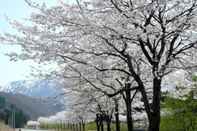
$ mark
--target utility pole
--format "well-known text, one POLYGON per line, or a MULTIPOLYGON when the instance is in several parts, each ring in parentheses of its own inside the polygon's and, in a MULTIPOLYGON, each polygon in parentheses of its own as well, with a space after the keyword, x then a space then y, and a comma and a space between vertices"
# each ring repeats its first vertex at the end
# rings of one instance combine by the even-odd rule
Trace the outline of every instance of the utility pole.
POLYGON ((11 107, 11 126, 13 129, 13 131, 15 131, 15 110, 13 104, 11 107))
POLYGON ((15 126, 16 128, 15 123, 15 109, 13 109, 13 131, 15 131, 15 126))

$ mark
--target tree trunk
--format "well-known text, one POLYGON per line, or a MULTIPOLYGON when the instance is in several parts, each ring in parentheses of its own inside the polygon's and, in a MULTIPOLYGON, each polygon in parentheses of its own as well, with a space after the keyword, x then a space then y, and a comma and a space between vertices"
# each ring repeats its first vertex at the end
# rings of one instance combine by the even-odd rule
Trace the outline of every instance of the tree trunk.
POLYGON ((96 122, 97 130, 98 131, 100 131, 100 126, 99 122, 96 122))
POLYGON ((82 131, 82 122, 79 122, 79 131, 82 131))
POLYGON ((73 124, 71 124, 71 131, 74 131, 73 124))
POLYGON ((75 127, 75 131, 79 131, 78 128, 78 124, 76 122, 75 127))
POLYGON ((104 131, 104 127, 103 120, 102 118, 100 122, 101 130, 102 131, 104 131))
POLYGON ((119 106, 118 101, 119 100, 115 99, 115 119, 116 127, 116 131, 120 131, 120 126, 119 113, 119 106))
POLYGON ((85 131, 85 128, 86 124, 87 123, 83 122, 82 121, 83 131, 85 131))
POLYGON ((75 126, 76 125, 72 124, 72 130, 75 131, 75 126))
POLYGON ((111 131, 111 118, 112 118, 111 114, 108 113, 110 112, 107 112, 104 117, 104 118, 106 121, 107 127, 107 131, 111 131))
POLYGON ((153 81, 153 97, 152 110, 153 112, 151 114, 151 118, 149 120, 149 131, 159 131, 160 129, 160 108, 161 92, 161 79, 159 79, 155 77, 153 81))
POLYGON ((69 121, 67 124, 67 128, 69 129, 69 121))
POLYGON ((100 131, 100 125, 99 116, 100 115, 96 114, 96 121, 95 119, 96 123, 97 131, 100 131))
POLYGON ((111 121, 107 121, 107 131, 111 131, 111 121))
POLYGON ((133 131, 133 124, 132 115, 131 100, 131 93, 129 89, 130 88, 130 84, 127 84, 126 87, 126 101, 127 115, 127 125, 128 131, 133 131))

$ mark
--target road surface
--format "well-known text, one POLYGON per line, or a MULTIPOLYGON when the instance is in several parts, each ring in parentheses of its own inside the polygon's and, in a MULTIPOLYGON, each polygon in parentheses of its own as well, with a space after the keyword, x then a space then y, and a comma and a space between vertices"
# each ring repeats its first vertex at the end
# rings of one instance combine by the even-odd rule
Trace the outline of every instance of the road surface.
MULTIPOLYGON (((28 129, 21 129, 21 131, 49 131, 47 130, 40 130, 28 129)), ((16 131, 19 131, 19 129, 16 129, 16 131)))

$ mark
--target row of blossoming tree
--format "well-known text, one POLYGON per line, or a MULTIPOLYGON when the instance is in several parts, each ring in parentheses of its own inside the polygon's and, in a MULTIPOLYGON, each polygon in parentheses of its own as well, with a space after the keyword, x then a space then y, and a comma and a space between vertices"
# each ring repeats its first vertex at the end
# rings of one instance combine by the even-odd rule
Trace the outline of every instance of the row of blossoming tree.
POLYGON ((13 53, 9 55, 13 59, 19 58, 24 60, 31 59, 41 63, 48 62, 56 63, 58 66, 58 72, 51 72, 57 76, 61 76, 69 86, 65 87, 78 97, 74 98, 75 103, 73 107, 79 115, 78 119, 82 119, 87 112, 95 113, 97 117, 97 124, 102 126, 101 118, 107 122, 109 131, 112 115, 115 113, 117 131, 119 131, 119 109, 125 108, 126 112, 128 131, 133 131, 133 123, 132 110, 144 110, 148 123, 148 131, 160 131, 160 126, 161 108, 160 108, 162 81, 169 74, 181 69, 192 73, 196 70, 197 55, 196 51, 197 47, 196 27, 197 19, 197 0, 98 0, 77 0, 72 4, 68 4, 63 1, 59 0, 60 6, 56 6, 48 8, 45 5, 41 6, 34 3, 32 1, 26 0, 29 5, 36 10, 26 22, 10 21, 11 25, 16 29, 17 33, 7 33, 1 36, 1 40, 6 44, 20 45, 23 48, 20 54, 13 53), (140 108, 132 107, 136 103, 141 103, 140 108))

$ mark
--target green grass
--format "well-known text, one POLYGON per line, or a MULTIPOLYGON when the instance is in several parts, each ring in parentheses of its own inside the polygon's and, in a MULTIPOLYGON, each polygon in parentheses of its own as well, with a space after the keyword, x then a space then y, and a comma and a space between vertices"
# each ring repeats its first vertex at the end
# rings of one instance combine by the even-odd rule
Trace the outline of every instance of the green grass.
MULTIPOLYGON (((91 122, 87 124, 86 125, 86 131, 96 131, 96 123, 95 122, 91 122)), ((127 127, 126 123, 121 123, 120 125, 121 131, 127 131, 127 127)), ((112 123, 111 126, 111 131, 115 131, 116 128, 115 123, 112 123)), ((104 127, 106 131, 107 126, 105 125, 104 127)))
MULTIPOLYGON (((59 124, 42 124, 41 127, 43 129, 49 129, 57 131, 71 131, 71 129, 67 129, 66 126, 63 126, 59 124)), ((96 123, 94 122, 90 122, 86 124, 85 127, 85 131, 96 131, 97 127, 96 128, 96 123)), ((121 123, 120 125, 121 131, 127 131, 127 127, 126 123, 121 123)), ((116 128, 115 123, 112 123, 111 126, 111 131, 115 131, 116 128)), ((105 131, 107 130, 107 127, 105 123, 104 125, 105 131)))

